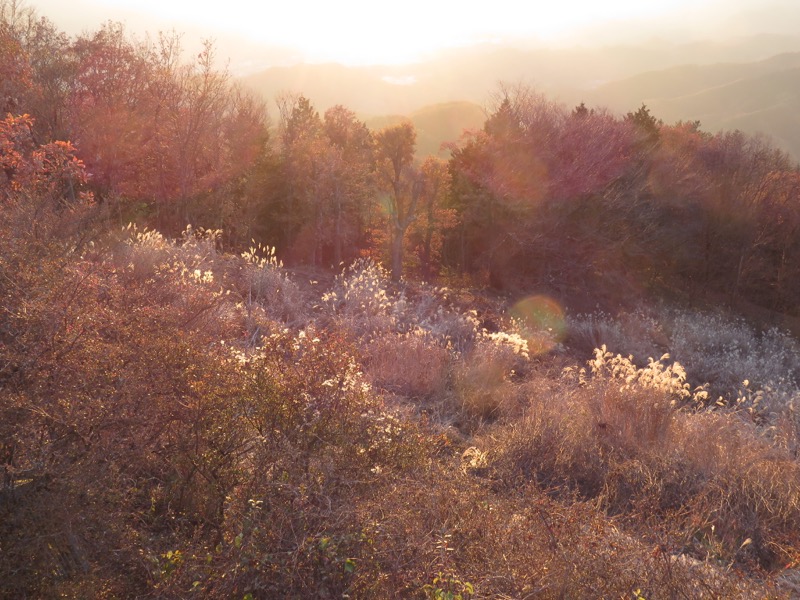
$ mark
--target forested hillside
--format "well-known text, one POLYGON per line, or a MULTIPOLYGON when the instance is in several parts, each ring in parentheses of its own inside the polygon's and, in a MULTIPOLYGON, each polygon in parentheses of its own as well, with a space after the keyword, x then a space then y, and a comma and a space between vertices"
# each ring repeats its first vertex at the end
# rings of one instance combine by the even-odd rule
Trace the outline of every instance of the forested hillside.
POLYGON ((420 133, 410 120, 372 129, 344 105, 320 113, 304 95, 281 94, 272 112, 220 69, 211 43, 197 56, 185 57, 175 34, 137 41, 117 23, 71 38, 33 12, 0 0, 0 594, 4 598, 647 598, 791 598, 800 593, 800 417, 800 343, 789 330, 800 316, 800 169, 784 152, 736 130, 709 134, 694 122, 664 123, 644 105, 618 117, 602 107, 565 107, 525 86, 487 89, 490 109, 482 125, 451 140, 449 157, 419 156, 420 133))

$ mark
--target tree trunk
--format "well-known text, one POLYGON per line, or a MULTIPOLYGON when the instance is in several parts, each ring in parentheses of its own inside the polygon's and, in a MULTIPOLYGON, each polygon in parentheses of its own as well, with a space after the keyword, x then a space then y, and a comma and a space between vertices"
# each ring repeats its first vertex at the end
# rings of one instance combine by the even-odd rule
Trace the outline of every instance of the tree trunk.
POLYGON ((334 265, 337 269, 342 262, 342 234, 341 230, 342 226, 342 213, 341 198, 338 189, 336 194, 335 213, 334 244, 334 265))
POLYGON ((427 226, 423 245, 422 262, 422 266, 423 278, 427 281, 431 280, 432 273, 432 269, 431 265, 432 261, 431 252, 435 223, 434 214, 433 199, 430 199, 427 209, 427 226))
POLYGON ((394 226, 392 229, 391 250, 391 279, 396 282, 401 280, 402 275, 403 247, 404 229, 398 226, 394 226))

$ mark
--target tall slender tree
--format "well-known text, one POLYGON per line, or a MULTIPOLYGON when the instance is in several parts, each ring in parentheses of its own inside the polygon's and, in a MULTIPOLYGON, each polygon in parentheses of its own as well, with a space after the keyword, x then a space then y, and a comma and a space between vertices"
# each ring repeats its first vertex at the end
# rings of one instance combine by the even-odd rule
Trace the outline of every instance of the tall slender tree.
POLYGON ((386 194, 386 204, 389 221, 391 268, 391 276, 394 281, 400 281, 403 271, 403 246, 406 232, 416 216, 419 199, 422 192, 422 179, 413 164, 416 142, 416 130, 409 121, 383 129, 377 133, 376 138, 380 177, 386 194))

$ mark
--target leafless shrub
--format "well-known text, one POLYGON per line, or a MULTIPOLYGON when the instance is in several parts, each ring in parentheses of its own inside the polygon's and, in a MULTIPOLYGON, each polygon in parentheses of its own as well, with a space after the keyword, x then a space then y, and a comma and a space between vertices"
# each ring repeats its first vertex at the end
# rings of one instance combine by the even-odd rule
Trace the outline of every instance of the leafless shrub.
POLYGON ((275 258, 275 249, 253 246, 241 255, 242 261, 235 279, 236 292, 242 298, 248 314, 250 316, 257 305, 274 319, 292 326, 303 326, 309 321, 305 312, 306 299, 302 295, 298 287, 282 269, 282 264, 275 258))
POLYGON ((465 353, 455 365, 453 369, 453 392, 451 401, 454 410, 465 423, 468 429, 473 428, 482 422, 494 420, 513 409, 517 398, 517 385, 512 381, 517 369, 524 368, 528 360, 527 345, 521 337, 504 334, 484 334, 469 352, 465 353))
POLYGON ((388 334, 375 338, 365 348, 365 365, 366 371, 376 385, 391 392, 418 399, 429 399, 445 391, 449 376, 451 357, 451 352, 425 331, 420 329, 404 334, 388 334))

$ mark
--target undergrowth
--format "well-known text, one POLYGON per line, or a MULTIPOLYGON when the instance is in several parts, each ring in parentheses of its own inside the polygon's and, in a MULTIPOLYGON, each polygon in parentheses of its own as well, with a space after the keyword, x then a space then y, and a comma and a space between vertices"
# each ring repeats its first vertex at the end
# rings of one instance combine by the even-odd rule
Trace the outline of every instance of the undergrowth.
MULTIPOLYGON (((392 285, 380 265, 364 260, 346 269, 322 295, 294 284, 269 249, 254 247, 238 257, 219 252, 216 232, 187 230, 177 241, 129 227, 120 237, 77 247, 10 232, 0 242, 4 318, 0 330, 0 435, 4 480, 0 498, 1 597, 407 598, 647 598, 792 597, 799 577, 800 468, 797 461, 798 421, 794 414, 797 342, 781 332, 757 333, 742 323, 672 310, 659 317, 572 317, 564 347, 534 356, 528 342, 537 334, 502 314, 463 310, 452 290, 408 283, 392 285)), ((67 235, 57 214, 49 222, 53 241, 67 235)))

